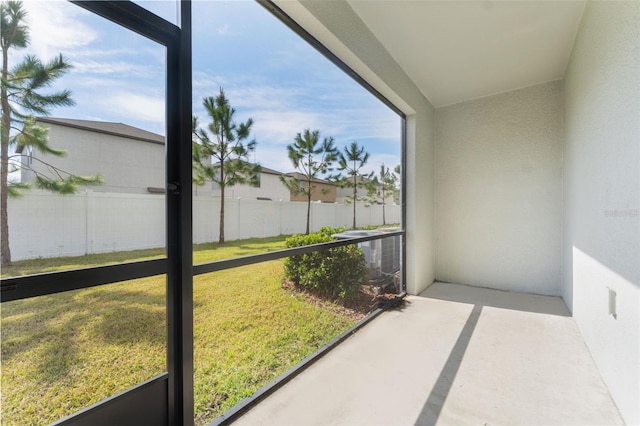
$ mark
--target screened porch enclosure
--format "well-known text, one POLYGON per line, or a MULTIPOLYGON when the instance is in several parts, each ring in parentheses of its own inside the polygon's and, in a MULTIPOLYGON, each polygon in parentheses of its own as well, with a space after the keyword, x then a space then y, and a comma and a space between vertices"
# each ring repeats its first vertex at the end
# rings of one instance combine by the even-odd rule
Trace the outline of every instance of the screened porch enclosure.
MULTIPOLYGON (((166 20, 151 12, 153 3, 73 1, 83 9, 145 37, 166 52, 166 138, 163 230, 167 252, 139 261, 2 279, 2 305, 55 299, 71 310, 78 290, 96 289, 91 299, 113 304, 101 291, 133 280, 152 289, 152 313, 138 311, 145 333, 160 345, 147 370, 134 387, 107 391, 95 404, 60 420, 58 424, 389 424, 525 423, 530 424, 635 424, 640 422, 640 48, 640 2, 567 2, 397 2, 257 0, 259 4, 356 81, 398 116, 401 159, 399 229, 288 249, 279 242, 244 255, 200 262, 194 249, 194 199, 192 192, 192 2, 176 2, 180 18, 166 20), (224 377, 207 382, 197 375, 196 339, 205 340, 207 320, 198 309, 208 302, 196 285, 203 282, 239 282, 253 264, 261 267, 260 286, 278 275, 282 259, 356 245, 363 247, 393 247, 390 273, 397 279, 397 297, 358 322, 338 327, 304 359, 220 415, 196 416, 194 388, 205 383, 213 395, 205 410, 209 414, 229 396, 221 391, 224 377)), ((251 325, 238 318, 229 320, 250 336, 251 325)), ((232 290, 224 289, 212 298, 232 297, 232 290)), ((208 356, 221 344, 210 341, 208 356)), ((328 212, 331 206, 318 204, 317 211, 328 212)), ((250 357, 251 338, 242 354, 250 357)))

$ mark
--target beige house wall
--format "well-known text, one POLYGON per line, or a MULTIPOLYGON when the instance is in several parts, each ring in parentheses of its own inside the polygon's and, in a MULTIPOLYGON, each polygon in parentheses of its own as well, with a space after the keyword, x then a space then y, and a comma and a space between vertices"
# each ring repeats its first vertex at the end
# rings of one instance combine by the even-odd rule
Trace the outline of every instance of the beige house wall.
MULTIPOLYGON (((336 202, 336 186, 329 184, 314 182, 312 185, 311 200, 331 203, 336 202)), ((300 192, 296 192, 298 193, 292 191, 290 196, 291 201, 307 201, 307 196, 300 192)))

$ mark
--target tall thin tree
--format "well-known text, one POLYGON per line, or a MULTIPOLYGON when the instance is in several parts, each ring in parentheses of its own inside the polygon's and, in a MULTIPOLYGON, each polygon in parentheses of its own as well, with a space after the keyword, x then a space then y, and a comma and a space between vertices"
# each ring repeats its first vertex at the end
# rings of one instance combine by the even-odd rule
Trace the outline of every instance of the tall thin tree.
MULTIPOLYGON (((20 190, 30 188, 27 182, 9 182, 9 173, 30 167, 21 158, 24 148, 36 149, 40 152, 57 156, 65 155, 65 151, 49 147, 47 129, 36 124, 34 115, 48 115, 51 108, 61 106, 69 106, 74 104, 69 90, 54 91, 46 94, 41 91, 47 88, 57 79, 70 70, 71 66, 63 56, 59 55, 46 63, 34 56, 28 55, 13 68, 9 68, 9 51, 26 48, 29 44, 29 29, 25 22, 27 14, 21 1, 3 1, 0 5, 0 41, 2 52, 2 66, 0 100, 2 112, 0 132, 1 147, 0 172, 0 203, 1 265, 6 266, 11 264, 8 221, 8 196, 20 196, 20 190), (23 148, 10 155, 9 148, 17 146, 23 148)), ((58 168, 53 164, 45 163, 47 170, 51 171, 50 175, 43 172, 35 172, 35 187, 63 194, 74 193, 80 185, 90 185, 102 183, 99 176, 86 177, 74 175, 58 168)))
POLYGON ((337 158, 338 150, 334 145, 334 141, 332 137, 325 137, 320 143, 320 134, 319 130, 310 131, 309 129, 305 129, 303 133, 297 133, 294 139, 294 143, 287 146, 288 156, 297 172, 303 176, 302 179, 292 176, 281 176, 280 180, 291 192, 304 194, 307 199, 306 228, 305 234, 309 234, 310 230, 310 209, 312 194, 316 187, 314 183, 319 176, 332 170, 331 166, 337 158))
POLYGON ((402 172, 401 165, 396 165, 394 168, 393 173, 396 180, 397 185, 393 192, 394 200, 397 204, 402 202, 401 197, 401 182, 402 172))
POLYGON ((234 119, 235 109, 231 107, 223 89, 221 88, 218 96, 203 98, 203 105, 211 121, 204 129, 199 127, 198 118, 194 116, 192 126, 194 136, 192 146, 194 176, 193 180, 196 185, 203 185, 208 181, 213 181, 219 186, 221 193, 219 220, 219 243, 225 243, 225 188, 240 184, 259 185, 260 166, 249 162, 249 155, 256 150, 257 143, 255 139, 249 140, 253 120, 250 118, 243 122, 236 123, 234 119))
POLYGON ((358 189, 365 188, 373 177, 373 172, 366 174, 361 173, 362 168, 365 166, 369 158, 369 153, 365 151, 365 146, 360 146, 354 141, 349 145, 344 147, 344 155, 341 151, 339 154, 337 170, 345 173, 346 176, 339 175, 337 179, 341 186, 353 189, 352 195, 348 197, 348 200, 353 203, 353 229, 356 229, 356 203, 361 199, 358 195, 358 189))
POLYGON ((382 206, 383 221, 383 225, 386 225, 386 213, 385 215, 386 200, 388 196, 396 191, 397 177, 390 169, 390 168, 381 163, 379 174, 374 179, 374 184, 372 188, 377 194, 379 191, 380 198, 380 202, 382 206))

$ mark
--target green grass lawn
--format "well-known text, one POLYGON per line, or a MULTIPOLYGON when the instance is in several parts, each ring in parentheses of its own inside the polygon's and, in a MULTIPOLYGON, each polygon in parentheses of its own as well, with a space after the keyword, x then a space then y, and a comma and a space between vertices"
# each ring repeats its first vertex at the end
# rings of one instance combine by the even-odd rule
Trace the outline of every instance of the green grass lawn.
MULTIPOLYGON (((22 261, 16 261, 10 266, 2 267, 1 278, 48 272, 86 268, 96 266, 138 261, 160 258, 165 256, 165 248, 156 248, 130 251, 94 254, 88 254, 83 256, 51 258, 41 258, 22 261)), ((193 264, 242 256, 283 249, 285 248, 284 240, 286 236, 265 238, 255 238, 229 242, 222 244, 214 243, 196 244, 193 248, 193 264)))
MULTIPOLYGON (((1 304, 2 400, 2 424, 41 424, 51 422, 165 371, 166 363, 165 276, 158 276, 1 304)), ((196 424, 205 424, 293 365, 320 346, 352 325, 353 321, 328 308, 311 305, 302 297, 282 289, 282 261, 278 260, 194 277, 194 343, 196 424)), ((93 255, 76 258, 46 259, 18 262, 3 274, 18 275, 152 258, 163 255, 163 250, 146 250, 133 252, 93 255)), ((194 248, 194 263, 198 263, 284 248, 283 237, 202 245, 194 248)))

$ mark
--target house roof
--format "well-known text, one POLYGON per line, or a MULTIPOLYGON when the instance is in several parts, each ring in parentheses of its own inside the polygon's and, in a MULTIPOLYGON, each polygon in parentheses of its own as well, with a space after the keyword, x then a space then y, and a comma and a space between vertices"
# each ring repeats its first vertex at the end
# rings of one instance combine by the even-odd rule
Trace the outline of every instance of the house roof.
MULTIPOLYGON (((289 173, 286 173, 285 176, 289 176, 298 179, 302 181, 306 181, 307 177, 303 174, 298 172, 293 172, 289 173)), ((311 180, 312 182, 325 184, 333 186, 337 186, 335 183, 327 180, 316 178, 312 178, 311 180)))
POLYGON ((122 123, 73 119, 46 117, 37 117, 36 121, 42 123, 52 124, 74 128, 118 136, 159 144, 165 144, 165 137, 161 135, 154 133, 122 123))
POLYGON ((285 174, 276 170, 265 167, 261 165, 261 172, 264 173, 271 174, 279 176, 285 174))
MULTIPOLYGON (((275 175, 280 176, 285 174, 276 170, 265 167, 261 165, 260 166, 260 172, 263 173, 275 175)), ((215 167, 218 166, 219 166, 220 163, 218 162, 211 165, 215 167)), ((254 163, 248 163, 251 164, 256 164, 254 163)))
MULTIPOLYGON (((261 169, 261 173, 265 173, 280 176, 286 176, 296 178, 302 181, 306 180, 306 176, 298 172, 283 173, 276 170, 265 167, 260 165, 261 169)), ((334 186, 338 186, 335 183, 324 179, 314 178, 312 182, 325 184, 334 186)), ((221 163, 216 163, 212 166, 217 166, 221 163)))

